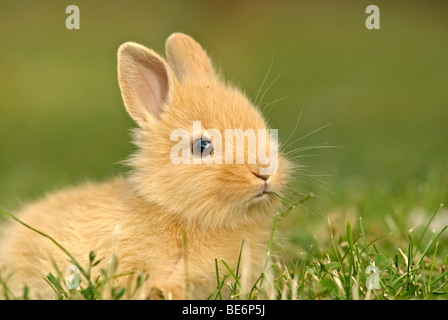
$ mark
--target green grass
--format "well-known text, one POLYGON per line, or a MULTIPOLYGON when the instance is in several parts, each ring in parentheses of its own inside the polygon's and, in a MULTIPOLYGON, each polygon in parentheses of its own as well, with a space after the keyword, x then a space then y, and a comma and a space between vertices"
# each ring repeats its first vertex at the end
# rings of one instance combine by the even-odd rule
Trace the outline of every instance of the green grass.
MULTIPOLYGON (((116 50, 122 42, 130 40, 143 43, 162 53, 165 39, 171 32, 180 31, 190 34, 202 43, 226 78, 237 82, 259 105, 282 140, 298 141, 290 145, 291 157, 304 167, 294 177, 294 189, 284 206, 296 205, 280 215, 275 229, 276 240, 271 243, 271 260, 262 283, 270 290, 256 285, 249 298, 294 296, 303 299, 375 299, 446 298, 447 231, 440 233, 446 227, 448 212, 440 203, 448 204, 448 132, 447 128, 448 110, 448 55, 446 1, 375 1, 381 11, 381 30, 369 31, 364 28, 366 3, 354 0, 245 2, 165 1, 156 4, 150 1, 133 1, 131 6, 121 1, 77 1, 81 12, 81 30, 65 30, 65 4, 42 1, 3 1, 0 12, 0 29, 5 30, 0 53, 0 69, 4 78, 0 91, 0 209, 14 214, 24 204, 52 191, 90 179, 101 180, 127 171, 119 163, 133 151, 128 130, 134 126, 123 107, 116 79, 116 50), (365 270, 374 261, 380 269, 380 288, 367 292, 365 270), (311 193, 315 196, 297 205, 293 199, 302 199, 311 193), (342 146, 338 148, 321 148, 317 146, 342 146), (298 116, 302 118, 295 131, 298 116)), ((113 297, 108 287, 113 274, 107 274, 107 286, 101 287, 94 278, 89 280, 103 296, 113 297)), ((228 279, 238 278, 239 270, 230 270, 228 279)), ((233 294, 244 299, 237 284, 233 294)), ((227 270, 222 261, 217 261, 218 270, 227 270)), ((222 278, 217 283, 226 285, 222 278)))
MULTIPOLYGON (((439 244, 447 241, 441 240, 448 225, 434 233, 428 232, 428 227, 444 205, 439 206, 423 229, 413 230, 408 233, 407 246, 402 249, 391 250, 381 247, 381 240, 388 237, 397 237, 396 231, 371 239, 367 238, 362 217, 358 221, 359 233, 353 233, 351 223, 347 221, 345 233, 335 235, 330 219, 328 219, 328 231, 331 240, 329 244, 317 241, 299 258, 289 261, 278 258, 269 259, 270 263, 265 265, 265 270, 249 290, 243 291, 239 282, 238 269, 230 270, 225 261, 221 261, 228 273, 220 279, 218 276, 217 289, 209 298, 222 299, 220 290, 229 279, 234 281, 230 286, 231 290, 230 299, 300 299, 305 300, 328 299, 365 299, 388 300, 427 299, 448 299, 448 289, 446 282, 448 275, 447 265, 448 255, 439 253, 439 244), (369 266, 376 266, 378 270, 378 288, 369 288, 367 284, 372 273, 367 273, 369 266)), ((279 215, 276 215, 273 232, 277 224, 279 215)), ((267 257, 268 259, 273 238, 271 238, 267 257)), ((217 271, 220 264, 216 261, 217 271)))

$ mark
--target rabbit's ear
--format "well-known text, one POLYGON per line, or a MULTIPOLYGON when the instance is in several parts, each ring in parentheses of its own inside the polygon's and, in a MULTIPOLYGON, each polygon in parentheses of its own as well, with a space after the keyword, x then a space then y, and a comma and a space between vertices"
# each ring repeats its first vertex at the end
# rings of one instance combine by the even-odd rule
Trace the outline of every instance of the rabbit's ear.
POLYGON ((180 82, 188 78, 209 77, 214 75, 214 69, 206 53, 200 45, 194 39, 187 35, 180 33, 173 33, 166 41, 165 47, 168 62, 173 71, 180 82))
POLYGON ((163 59, 155 52, 141 45, 132 42, 128 42, 121 45, 118 51, 118 78, 122 96, 124 103, 129 114, 141 127, 145 126, 149 115, 156 119, 159 119, 165 105, 170 103, 173 80, 168 66, 163 59))

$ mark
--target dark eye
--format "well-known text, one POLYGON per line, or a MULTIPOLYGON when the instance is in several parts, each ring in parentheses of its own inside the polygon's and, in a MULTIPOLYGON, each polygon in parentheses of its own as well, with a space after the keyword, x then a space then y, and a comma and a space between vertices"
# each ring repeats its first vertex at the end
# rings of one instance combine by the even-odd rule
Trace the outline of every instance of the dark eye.
POLYGON ((213 144, 208 140, 204 138, 199 138, 194 141, 192 145, 192 151, 193 155, 200 157, 203 156, 201 157, 209 156, 213 151, 213 144))

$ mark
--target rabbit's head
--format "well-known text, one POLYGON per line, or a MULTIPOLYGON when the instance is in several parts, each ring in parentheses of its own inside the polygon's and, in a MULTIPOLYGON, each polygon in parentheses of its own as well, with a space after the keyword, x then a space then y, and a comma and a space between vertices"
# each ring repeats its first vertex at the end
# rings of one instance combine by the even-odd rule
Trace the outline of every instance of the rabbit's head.
POLYGON ((280 202, 274 193, 281 194, 286 185, 291 165, 279 154, 275 130, 269 130, 263 117, 244 94, 236 88, 225 83, 217 75, 206 53, 197 42, 187 35, 175 33, 166 40, 167 61, 150 49, 135 43, 125 43, 118 50, 118 73, 121 92, 127 111, 140 127, 135 130, 135 142, 139 150, 128 160, 134 170, 129 177, 140 196, 163 209, 162 211, 177 216, 186 223, 202 228, 214 229, 225 227, 230 228, 249 222, 262 221, 273 214, 280 202))

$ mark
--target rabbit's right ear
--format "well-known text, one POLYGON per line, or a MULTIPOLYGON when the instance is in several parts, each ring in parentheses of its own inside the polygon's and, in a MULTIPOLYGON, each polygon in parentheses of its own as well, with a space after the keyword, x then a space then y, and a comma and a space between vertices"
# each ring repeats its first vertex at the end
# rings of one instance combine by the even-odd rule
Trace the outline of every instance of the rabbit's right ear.
POLYGON ((182 33, 173 33, 166 41, 165 47, 166 49, 167 61, 178 79, 181 83, 188 78, 196 78, 213 77, 215 73, 211 62, 207 54, 200 44, 191 37, 182 33))
POLYGON ((173 81, 175 81, 168 66, 165 62, 156 52, 136 43, 128 42, 121 45, 118 51, 118 78, 122 96, 127 110, 131 117, 138 123, 140 127, 146 127, 149 116, 158 120, 166 105, 170 103, 172 92, 173 81))

